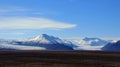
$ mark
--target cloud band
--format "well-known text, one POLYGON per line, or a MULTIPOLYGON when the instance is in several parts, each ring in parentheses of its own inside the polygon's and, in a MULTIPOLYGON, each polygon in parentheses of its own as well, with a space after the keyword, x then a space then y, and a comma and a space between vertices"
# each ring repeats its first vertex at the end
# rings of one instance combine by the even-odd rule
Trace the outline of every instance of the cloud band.
POLYGON ((6 18, 1 18, 0 21, 0 29, 47 29, 45 28, 52 29, 63 29, 76 27, 76 24, 73 24, 62 22, 57 21, 44 18, 29 17, 8 17, 6 18))

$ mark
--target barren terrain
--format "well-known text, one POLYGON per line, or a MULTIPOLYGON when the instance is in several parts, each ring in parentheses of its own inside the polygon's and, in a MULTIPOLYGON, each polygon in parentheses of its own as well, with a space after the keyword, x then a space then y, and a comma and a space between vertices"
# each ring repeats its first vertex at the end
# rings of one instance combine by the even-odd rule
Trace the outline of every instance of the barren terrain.
POLYGON ((10 50, 12 51, 0 51, 0 67, 120 67, 120 52, 110 52, 94 51, 14 51, 10 50))

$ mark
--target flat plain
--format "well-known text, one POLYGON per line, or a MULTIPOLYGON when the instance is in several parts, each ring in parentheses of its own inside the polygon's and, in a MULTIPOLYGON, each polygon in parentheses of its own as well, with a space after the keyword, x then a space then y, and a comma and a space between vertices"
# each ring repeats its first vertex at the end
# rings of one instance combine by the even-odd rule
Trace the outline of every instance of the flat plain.
POLYGON ((120 67, 120 52, 116 52, 100 51, 47 51, 31 50, 27 50, 23 51, 25 50, 18 51, 10 50, 11 51, 5 50, 7 51, 0 51, 0 67, 120 67))

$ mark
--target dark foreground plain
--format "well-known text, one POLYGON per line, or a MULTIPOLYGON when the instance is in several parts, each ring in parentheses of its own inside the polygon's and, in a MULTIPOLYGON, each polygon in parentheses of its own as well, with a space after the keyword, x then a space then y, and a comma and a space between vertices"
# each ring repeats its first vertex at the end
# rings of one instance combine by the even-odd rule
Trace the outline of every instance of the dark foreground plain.
POLYGON ((111 52, 95 51, 0 51, 0 67, 120 67, 120 52, 111 52))

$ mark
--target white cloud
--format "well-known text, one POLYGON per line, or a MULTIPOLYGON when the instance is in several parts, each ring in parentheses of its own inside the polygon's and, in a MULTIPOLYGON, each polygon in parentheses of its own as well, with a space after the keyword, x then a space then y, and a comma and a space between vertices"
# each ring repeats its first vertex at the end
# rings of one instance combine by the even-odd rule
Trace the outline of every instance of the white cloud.
POLYGON ((22 35, 26 34, 22 32, 17 32, 14 34, 22 35))
POLYGON ((0 16, 5 16, 3 15, 8 16, 12 16, 19 15, 17 16, 24 15, 33 15, 31 14, 38 15, 44 15, 46 13, 40 10, 27 9, 19 7, 8 7, 6 8, 0 8, 0 16))
POLYGON ((50 29, 60 29, 71 28, 76 27, 76 24, 73 24, 62 22, 57 21, 49 19, 43 18, 29 17, 3 17, 5 18, 0 18, 0 29, 47 29, 45 28, 50 29))
POLYGON ((25 35, 27 33, 24 32, 20 32, 16 31, 12 32, 12 31, 3 32, 4 31, 0 32, 0 35, 25 35))
POLYGON ((8 44, 3 44, 5 43, 1 44, 0 43, 1 48, 8 48, 20 50, 46 50, 46 48, 42 47, 29 46, 16 45, 8 44))
POLYGON ((17 7, 12 7, 8 8, 0 8, 0 13, 4 13, 17 12, 25 12, 29 10, 27 9, 25 9, 17 7))
POLYGON ((26 33, 20 32, 12 32, 7 34, 19 35, 24 35, 26 33))
POLYGON ((102 39, 107 40, 116 40, 114 41, 120 40, 120 37, 102 37, 102 39))

